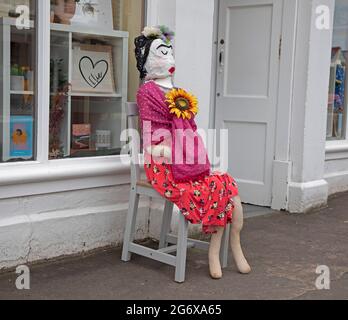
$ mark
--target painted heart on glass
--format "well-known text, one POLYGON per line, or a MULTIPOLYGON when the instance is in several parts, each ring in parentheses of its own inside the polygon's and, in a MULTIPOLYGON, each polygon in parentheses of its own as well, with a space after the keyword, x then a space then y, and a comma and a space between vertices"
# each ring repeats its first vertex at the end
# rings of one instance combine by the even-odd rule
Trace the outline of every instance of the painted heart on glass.
POLYGON ((107 74, 109 67, 108 62, 105 60, 101 60, 95 63, 93 61, 90 57, 86 56, 85 56, 80 59, 79 66, 80 72, 83 78, 90 87, 95 88, 102 82, 107 74))

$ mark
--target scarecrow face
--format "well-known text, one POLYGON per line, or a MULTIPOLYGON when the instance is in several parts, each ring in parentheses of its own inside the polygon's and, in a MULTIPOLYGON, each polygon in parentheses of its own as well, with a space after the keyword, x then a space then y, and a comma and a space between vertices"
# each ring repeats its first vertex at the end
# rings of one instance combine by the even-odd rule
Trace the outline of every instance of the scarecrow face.
POLYGON ((148 57, 145 66, 147 73, 146 80, 151 80, 167 78, 172 76, 175 71, 175 62, 173 54, 173 48, 171 43, 164 42, 162 39, 155 39, 152 43, 148 57))

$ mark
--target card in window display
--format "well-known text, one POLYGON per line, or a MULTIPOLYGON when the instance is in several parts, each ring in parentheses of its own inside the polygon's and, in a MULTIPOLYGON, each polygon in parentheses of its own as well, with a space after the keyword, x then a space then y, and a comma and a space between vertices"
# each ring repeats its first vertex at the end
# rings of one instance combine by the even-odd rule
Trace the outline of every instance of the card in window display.
POLYGON ((11 116, 10 121, 10 159, 20 158, 25 159, 29 159, 33 157, 33 116, 11 116))
POLYGON ((79 150, 89 150, 91 146, 91 125, 89 124, 75 124, 71 127, 73 127, 72 134, 73 132, 72 139, 72 151, 79 150))
POLYGON ((101 93, 111 94, 115 93, 114 72, 112 57, 112 46, 90 45, 85 45, 75 44, 73 47, 73 61, 72 84, 72 93, 78 93, 103 94, 101 93))

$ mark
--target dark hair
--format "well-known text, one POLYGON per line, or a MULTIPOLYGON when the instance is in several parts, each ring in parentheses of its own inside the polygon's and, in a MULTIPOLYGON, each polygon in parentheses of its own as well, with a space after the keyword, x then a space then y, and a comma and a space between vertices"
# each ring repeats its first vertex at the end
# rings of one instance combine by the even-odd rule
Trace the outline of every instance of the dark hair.
POLYGON ((145 66, 150 50, 152 44, 155 39, 153 38, 148 38, 143 35, 137 37, 134 42, 135 44, 135 55, 137 62, 137 69, 139 70, 140 74, 140 78, 143 79, 146 77, 147 73, 145 66))

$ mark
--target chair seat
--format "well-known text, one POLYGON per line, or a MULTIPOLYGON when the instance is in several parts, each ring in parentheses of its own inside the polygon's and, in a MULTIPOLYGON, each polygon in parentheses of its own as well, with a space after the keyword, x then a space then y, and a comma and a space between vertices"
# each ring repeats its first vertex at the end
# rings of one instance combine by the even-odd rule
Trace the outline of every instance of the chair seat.
POLYGON ((140 180, 137 182, 137 186, 145 187, 148 188, 152 188, 152 187, 151 183, 146 180, 140 180))

